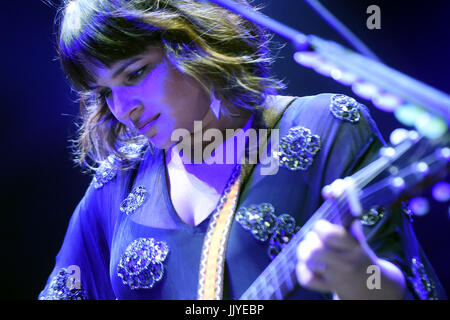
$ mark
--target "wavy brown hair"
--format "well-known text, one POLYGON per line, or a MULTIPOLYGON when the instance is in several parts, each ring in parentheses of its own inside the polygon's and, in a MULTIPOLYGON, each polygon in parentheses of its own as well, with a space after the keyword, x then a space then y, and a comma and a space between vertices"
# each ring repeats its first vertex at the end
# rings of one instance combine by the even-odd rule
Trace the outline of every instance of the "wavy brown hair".
MULTIPOLYGON (((133 142, 147 143, 147 139, 128 128, 115 119, 103 98, 94 94, 89 85, 95 81, 87 66, 89 63, 100 64, 109 67, 116 62, 142 53, 150 46, 162 46, 171 62, 183 72, 193 77, 207 90, 214 90, 214 94, 219 98, 234 106, 252 110, 260 127, 264 126, 261 115, 267 95, 272 94, 284 87, 282 82, 269 75, 269 67, 273 60, 269 52, 270 37, 265 31, 241 17, 211 3, 188 0, 72 0, 66 2, 57 15, 57 50, 62 67, 73 87, 78 92, 80 107, 80 122, 74 146, 74 162, 85 167, 92 168, 112 154, 122 160, 129 156, 119 151, 120 146, 133 142)), ((250 6, 247 2, 240 0, 244 4, 250 6)))

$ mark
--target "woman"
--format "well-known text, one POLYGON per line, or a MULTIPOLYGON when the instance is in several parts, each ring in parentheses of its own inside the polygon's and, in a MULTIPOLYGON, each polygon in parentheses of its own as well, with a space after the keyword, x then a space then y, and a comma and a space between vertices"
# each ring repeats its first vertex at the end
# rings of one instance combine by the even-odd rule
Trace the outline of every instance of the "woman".
MULTIPOLYGON (((81 121, 76 156, 77 163, 95 170, 93 181, 74 213, 53 270, 41 295, 40 299, 238 299, 297 231, 323 203, 320 193, 324 186, 355 171, 372 160, 383 143, 365 107, 347 96, 326 94, 301 98, 277 96, 276 91, 284 86, 269 75, 268 36, 258 27, 236 15, 209 3, 184 0, 165 0, 99 1, 75 0, 67 3, 61 12, 58 39, 58 51, 62 66, 73 86, 80 93, 81 121), (240 162, 258 154, 258 162, 240 162), (277 166, 267 169, 267 164, 275 159, 277 166), (250 138, 256 132, 256 141, 250 138)), ((290 289, 287 298, 300 299, 440 298, 444 295, 429 263, 418 245, 406 215, 381 209, 366 213, 362 222, 355 222, 350 230, 320 219, 299 245, 295 269, 300 286, 290 289), (367 272, 369 266, 377 266, 381 276, 381 288, 368 289, 367 272)), ((253 298, 275 298, 256 294, 253 298)))

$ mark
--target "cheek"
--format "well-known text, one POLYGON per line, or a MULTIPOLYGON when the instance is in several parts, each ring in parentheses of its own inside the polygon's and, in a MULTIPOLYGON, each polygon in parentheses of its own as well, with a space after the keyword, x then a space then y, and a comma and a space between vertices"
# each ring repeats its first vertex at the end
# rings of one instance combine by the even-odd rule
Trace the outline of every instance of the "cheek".
POLYGON ((166 97, 166 90, 168 79, 168 75, 165 71, 163 66, 159 65, 147 75, 145 79, 137 86, 141 99, 144 103, 146 102, 150 103, 150 108, 152 105, 161 104, 164 100, 165 95, 166 97))

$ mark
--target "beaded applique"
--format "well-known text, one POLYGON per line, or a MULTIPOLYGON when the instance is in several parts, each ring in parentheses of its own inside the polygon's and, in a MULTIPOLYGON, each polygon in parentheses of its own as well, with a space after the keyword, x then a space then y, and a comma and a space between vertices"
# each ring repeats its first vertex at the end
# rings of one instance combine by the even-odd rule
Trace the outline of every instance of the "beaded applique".
POLYGON ((409 277, 409 281, 410 280, 416 293, 421 300, 436 300, 437 298, 435 291, 435 286, 426 273, 425 268, 418 258, 414 257, 412 260, 412 277, 409 277))
POLYGON ((120 211, 129 215, 133 214, 139 207, 143 204, 147 197, 147 190, 142 186, 138 186, 133 189, 127 197, 122 202, 120 206, 120 211))
POLYGON ((305 170, 312 164, 313 158, 320 149, 321 145, 320 138, 318 135, 312 135, 310 130, 304 127, 298 126, 289 129, 288 134, 282 138, 281 138, 278 152, 274 152, 273 156, 279 160, 279 165, 291 170, 305 170))
POLYGON ((113 167, 113 165, 112 164, 116 162, 117 157, 110 155, 107 160, 102 162, 101 164, 96 170, 93 180, 94 187, 98 189, 102 187, 103 187, 103 185, 114 179, 117 173, 117 169, 113 167))
MULTIPOLYGON (((118 170, 117 168, 123 163, 118 157, 114 155, 109 155, 107 160, 103 161, 97 169, 96 169, 92 183, 94 184, 94 187, 98 189, 102 187, 107 183, 113 180, 117 174, 118 170)), ((143 148, 144 148, 145 144, 129 143, 119 148, 119 152, 123 153, 130 156, 137 158, 141 153, 143 148)))
POLYGON ((296 224, 295 219, 291 216, 287 214, 276 216, 274 207, 269 203, 263 203, 259 205, 252 205, 247 208, 244 207, 239 209, 236 213, 236 221, 246 230, 250 231, 253 236, 258 240, 264 242, 268 241, 269 245, 268 250, 268 254, 271 259, 275 258, 278 254, 290 240, 300 228, 296 224))
POLYGON ((54 276, 45 295, 40 295, 38 300, 86 300, 87 298, 85 291, 82 287, 81 283, 73 281, 72 276, 66 268, 61 268, 57 275, 54 276))
POLYGON ((164 267, 162 262, 166 260, 169 250, 167 244, 163 241, 157 241, 152 238, 138 238, 131 243, 127 248, 121 258, 117 268, 117 274, 122 280, 123 284, 128 285, 132 290, 152 288, 155 284, 161 280, 164 274, 164 267))
POLYGON ((363 214, 360 219, 361 223, 366 226, 372 226, 374 225, 384 217, 385 213, 385 209, 382 207, 372 207, 369 211, 363 214))
POLYGON ((354 123, 358 122, 360 118, 359 110, 361 105, 354 99, 345 95, 341 94, 331 96, 330 110, 334 117, 341 120, 345 120, 354 123))

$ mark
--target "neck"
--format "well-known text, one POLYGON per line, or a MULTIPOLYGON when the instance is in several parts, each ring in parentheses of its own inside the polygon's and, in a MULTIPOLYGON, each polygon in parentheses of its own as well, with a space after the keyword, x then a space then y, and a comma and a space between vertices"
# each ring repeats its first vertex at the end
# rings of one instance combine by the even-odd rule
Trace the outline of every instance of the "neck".
POLYGON ((251 127, 252 117, 252 113, 247 110, 242 110, 239 116, 231 117, 220 115, 219 119, 216 118, 212 119, 207 115, 203 120, 195 123, 193 132, 178 143, 167 150, 168 162, 174 157, 178 157, 185 167, 211 165, 235 165, 239 160, 244 151, 246 138, 245 132, 251 127))

